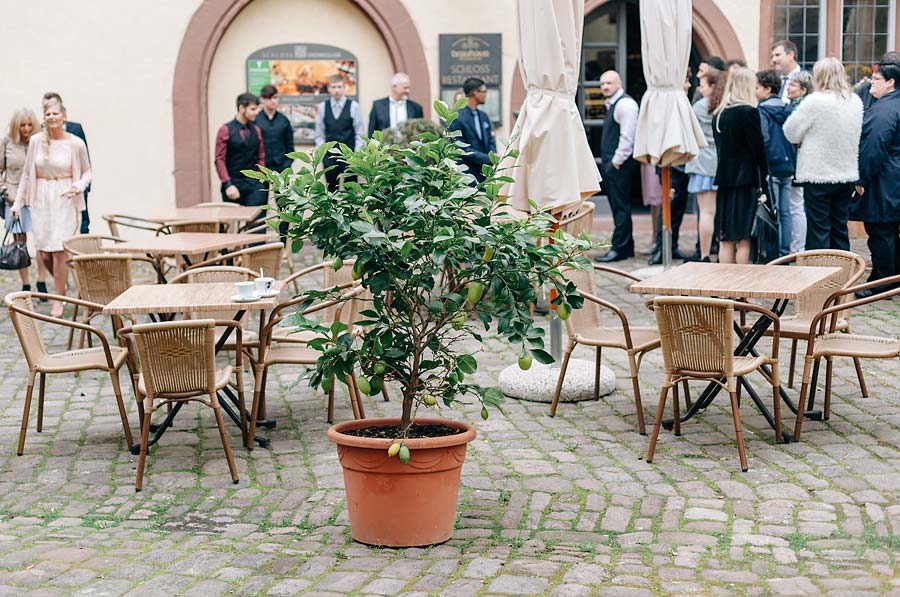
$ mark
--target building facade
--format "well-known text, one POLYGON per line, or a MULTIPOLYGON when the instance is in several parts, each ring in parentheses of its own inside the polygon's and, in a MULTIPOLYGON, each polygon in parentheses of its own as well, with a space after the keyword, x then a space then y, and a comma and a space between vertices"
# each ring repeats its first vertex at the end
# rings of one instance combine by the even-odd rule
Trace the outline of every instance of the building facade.
MULTIPOLYGON (((73 3, 45 0, 21 3, 2 0, 4 18, 0 20, 0 39, 4 40, 5 89, 0 98, 0 121, 21 105, 37 110, 42 92, 56 90, 63 96, 71 119, 82 123, 87 131, 95 181, 91 198, 91 214, 122 212, 139 215, 218 198, 218 184, 212 164, 215 129, 234 115, 234 98, 252 84, 249 57, 261 49, 292 44, 333 46, 354 57, 353 72, 356 96, 366 117, 374 99, 387 95, 392 72, 405 70, 412 78, 412 97, 431 115, 430 104, 442 94, 440 34, 500 34, 498 138, 507 137, 525 92, 517 68, 517 40, 514 0, 440 2, 436 0, 158 0, 154 2, 103 0, 73 3)), ((898 23, 896 0, 693 0, 693 62, 708 54, 744 59, 752 68, 767 63, 772 39, 788 37, 798 44, 804 65, 828 54, 844 58, 852 77, 864 76, 883 51, 895 48, 898 23)), ((613 67, 623 73, 629 92, 641 95, 641 79, 638 0, 586 0, 582 79, 579 99, 590 139, 599 133, 604 109, 596 89, 601 71, 613 67)))

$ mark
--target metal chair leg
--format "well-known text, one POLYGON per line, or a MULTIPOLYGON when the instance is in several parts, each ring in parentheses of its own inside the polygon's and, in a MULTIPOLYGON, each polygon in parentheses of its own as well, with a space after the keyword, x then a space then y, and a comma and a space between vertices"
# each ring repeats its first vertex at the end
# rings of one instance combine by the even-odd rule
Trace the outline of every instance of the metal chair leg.
POLYGON ((748 467, 742 428, 739 411, 739 406, 736 392, 729 392, 730 396, 735 431, 738 447, 740 463, 742 472, 747 472, 748 467))
POLYGON ((647 463, 652 463, 660 430, 662 425, 662 421, 668 392, 668 380, 665 381, 661 393, 655 416, 654 428, 651 435, 647 454, 645 459, 647 463))
POLYGON ((34 385, 35 375, 35 371, 29 371, 29 373, 24 406, 17 451, 17 455, 21 456, 24 451, 24 446, 27 429, 27 425, 29 417, 34 385))
POLYGON ((38 402, 37 425, 37 432, 42 432, 44 403, 46 380, 46 374, 42 372, 39 375, 39 391, 38 402))
POLYGON ((559 399, 564 381, 566 371, 572 350, 574 349, 574 343, 570 340, 564 354, 557 383, 551 403, 549 415, 551 417, 555 417, 559 399))

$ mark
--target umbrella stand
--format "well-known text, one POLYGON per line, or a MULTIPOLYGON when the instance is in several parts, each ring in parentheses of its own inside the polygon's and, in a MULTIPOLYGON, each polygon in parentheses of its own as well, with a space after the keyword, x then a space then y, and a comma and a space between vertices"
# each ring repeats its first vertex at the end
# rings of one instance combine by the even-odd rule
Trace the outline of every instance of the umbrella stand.
POLYGON ((668 270, 672 264, 672 241, 671 218, 671 176, 670 167, 666 166, 661 168, 662 206, 662 260, 664 269, 668 270))

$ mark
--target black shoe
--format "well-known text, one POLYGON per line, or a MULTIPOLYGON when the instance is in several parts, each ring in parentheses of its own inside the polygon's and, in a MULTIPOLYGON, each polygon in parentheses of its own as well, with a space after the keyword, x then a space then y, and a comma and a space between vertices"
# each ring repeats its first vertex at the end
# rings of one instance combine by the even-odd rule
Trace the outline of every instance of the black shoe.
MULTIPOLYGON (((36 284, 37 292, 42 293, 48 293, 48 291, 45 282, 39 280, 36 284)), ((41 297, 40 302, 47 302, 47 299, 42 298, 41 297)))
POLYGON ((677 248, 673 248, 672 255, 672 259, 684 260, 686 259, 684 255, 680 253, 679 249, 677 248))
POLYGON ((22 291, 31 291, 31 285, 29 284, 23 284, 22 287, 22 291))
POLYGON ((612 249, 602 256, 595 257, 594 261, 601 263, 608 263, 620 261, 633 257, 633 255, 628 255, 624 254, 612 249))
POLYGON ((868 298, 881 293, 885 292, 890 289, 886 287, 875 287, 861 290, 855 293, 855 298, 859 299, 863 299, 868 298))
POLYGON ((662 264, 662 252, 654 252, 648 260, 648 265, 658 265, 662 264))
POLYGON ((683 256, 682 258, 684 262, 694 262, 699 261, 701 260, 701 256, 699 252, 696 252, 689 256, 683 256))

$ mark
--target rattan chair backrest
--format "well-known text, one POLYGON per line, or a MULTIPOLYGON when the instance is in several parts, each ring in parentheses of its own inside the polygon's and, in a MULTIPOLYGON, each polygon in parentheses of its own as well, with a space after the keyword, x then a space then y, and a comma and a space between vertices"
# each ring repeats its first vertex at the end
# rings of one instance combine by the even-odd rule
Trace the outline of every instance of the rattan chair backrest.
POLYGON ((132 259, 129 254, 97 253, 93 254, 74 255, 71 260, 71 265, 76 282, 80 298, 88 301, 105 305, 111 301, 133 285, 131 269, 132 259))
POLYGON ((271 277, 276 279, 280 278, 281 266, 283 259, 284 246, 280 241, 254 247, 251 247, 235 252, 240 254, 240 262, 241 266, 257 272, 261 271, 267 277, 271 277))
MULTIPOLYGON (((185 271, 169 281, 169 284, 190 283, 209 283, 253 281, 258 275, 258 273, 245 267, 228 266, 209 266, 185 271)), ((218 320, 229 320, 234 318, 235 312, 231 311, 205 311, 188 313, 189 317, 211 318, 218 320)), ((242 327, 246 328, 248 317, 243 317, 242 322, 242 327)))
POLYGON ((64 240, 63 243, 63 249, 69 257, 77 255, 92 253, 92 254, 101 253, 103 250, 103 240, 111 240, 119 243, 121 239, 101 235, 83 234, 79 234, 64 240))
MULTIPOLYGON (((800 266, 837 267, 842 268, 839 276, 828 281, 819 287, 807 293, 795 301, 795 314, 804 319, 810 319, 823 309, 825 302, 832 293, 853 284, 863 275, 866 266, 863 258, 849 251, 833 250, 814 250, 795 254, 794 262, 800 266)), ((844 318, 849 317, 849 311, 842 311, 839 316, 844 318)), ((853 298, 849 295, 842 298, 841 302, 847 302, 853 298)))
POLYGON ((681 371, 714 374, 724 377, 733 377, 734 366, 733 353, 733 327, 734 307, 732 301, 719 299, 690 297, 656 297, 653 303, 660 334, 661 348, 666 372, 672 374, 681 371))
MULTIPOLYGON (((328 289, 338 286, 342 286, 352 282, 352 267, 355 259, 344 260, 343 266, 336 272, 330 264, 323 264, 322 270, 323 274, 322 289, 328 289)), ((342 308, 341 319, 344 324, 351 325, 356 319, 356 315, 364 308, 360 304, 361 300, 371 300, 371 293, 366 289, 358 298, 352 299, 342 308)), ((322 322, 329 324, 334 321, 335 313, 339 306, 336 305, 319 311, 318 316, 322 322)))
POLYGON ((121 237, 121 228, 129 228, 150 231, 158 234, 160 230, 160 225, 156 222, 133 216, 118 214, 108 214, 101 217, 107 222, 107 224, 112 236, 117 237, 121 237))
POLYGON ((218 220, 184 220, 167 223, 166 227, 170 233, 219 233, 221 224, 218 220))
MULTIPOLYGON (((570 336, 596 329, 602 326, 602 307, 593 301, 585 300, 582 309, 573 309, 569 317, 565 322, 567 331, 570 336)), ((571 268, 562 271, 565 278, 575 284, 579 291, 597 296, 597 287, 593 270, 584 270, 571 268)))
POLYGON ((181 321, 135 325, 132 329, 146 389, 149 395, 160 396, 198 392, 215 392, 215 321, 211 319, 181 321))
POLYGON ((41 336, 38 320, 10 308, 14 306, 26 312, 35 312, 30 292, 23 291, 6 295, 4 301, 9 310, 10 317, 24 353, 26 361, 30 368, 48 354, 45 344, 41 336))
POLYGON ((560 220, 559 227, 572 236, 578 237, 582 234, 586 234, 590 235, 592 231, 593 218, 595 207, 593 203, 589 201, 584 201, 578 209, 572 212, 566 212, 561 215, 560 220))

